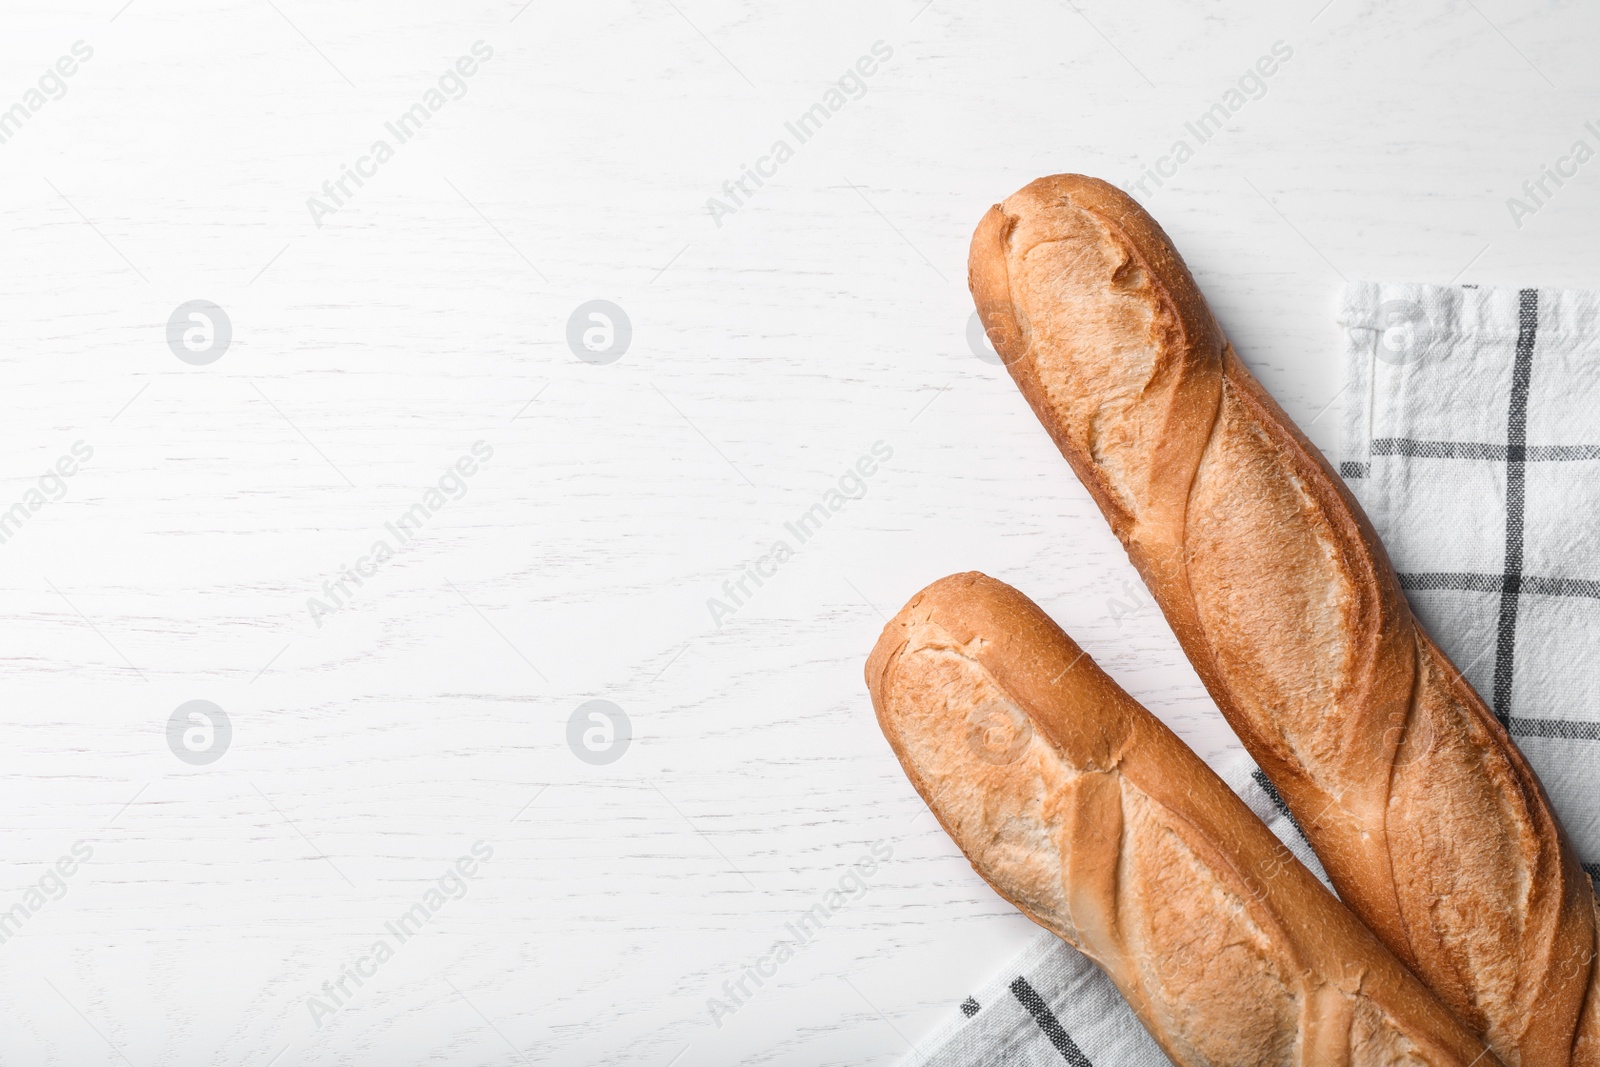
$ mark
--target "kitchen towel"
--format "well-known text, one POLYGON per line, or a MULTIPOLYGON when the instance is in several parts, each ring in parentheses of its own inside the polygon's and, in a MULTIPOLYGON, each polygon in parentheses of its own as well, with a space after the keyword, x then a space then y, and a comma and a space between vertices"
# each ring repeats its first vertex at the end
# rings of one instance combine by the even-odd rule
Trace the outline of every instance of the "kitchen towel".
POLYGON ((1347 287, 1340 318, 1348 338, 1340 471, 1382 538, 1417 616, 1501 720, 1539 776, 1591 876, 1600 874, 1600 787, 1593 772, 1600 745, 1600 583, 1600 303, 1600 292, 1360 283, 1347 287))
MULTIPOLYGON (((1380 534, 1417 616, 1500 718, 1537 771, 1592 878, 1600 876, 1600 790, 1594 771, 1600 750, 1600 644, 1600 292, 1360 282, 1346 287, 1338 318, 1346 354, 1339 470, 1380 534)), ((1046 933, 1009 966, 953 1009, 951 1021, 907 1058, 906 1067, 1040 1067, 1044 1065, 1158 1067, 1169 1063, 1107 979, 1082 955, 1046 933)), ((1320 879, 1322 870, 1264 775, 1241 756, 1221 776, 1320 879)))

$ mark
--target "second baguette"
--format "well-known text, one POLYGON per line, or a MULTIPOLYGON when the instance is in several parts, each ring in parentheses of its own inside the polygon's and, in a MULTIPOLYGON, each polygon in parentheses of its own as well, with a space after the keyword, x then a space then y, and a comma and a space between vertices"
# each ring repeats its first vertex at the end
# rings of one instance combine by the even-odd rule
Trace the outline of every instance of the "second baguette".
POLYGON ((1345 1067, 1417 1064, 1485 1067, 1496 1059, 1324 888, 1194 753, 1103 673, 1036 605, 1014 589, 979 573, 945 577, 919 594, 887 625, 867 664, 866 677, 881 727, 915 787, 981 876, 1029 917, 1086 953, 1109 975, 1164 1051, 1179 1067, 1345 1067))

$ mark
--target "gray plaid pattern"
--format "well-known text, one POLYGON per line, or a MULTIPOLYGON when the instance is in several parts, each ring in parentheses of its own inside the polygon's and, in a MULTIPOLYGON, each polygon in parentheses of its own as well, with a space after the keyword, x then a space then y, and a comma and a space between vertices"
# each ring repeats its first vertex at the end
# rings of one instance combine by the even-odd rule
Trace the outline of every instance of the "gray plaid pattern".
POLYGON ((1600 500, 1600 294, 1577 291, 1357 283, 1347 287, 1339 320, 1346 333, 1347 376, 1339 467, 1387 547, 1418 617, 1505 723, 1539 775, 1592 875, 1600 871, 1600 794, 1593 782, 1600 738, 1600 707, 1594 707, 1592 681, 1600 678, 1600 525, 1594 520, 1600 500))

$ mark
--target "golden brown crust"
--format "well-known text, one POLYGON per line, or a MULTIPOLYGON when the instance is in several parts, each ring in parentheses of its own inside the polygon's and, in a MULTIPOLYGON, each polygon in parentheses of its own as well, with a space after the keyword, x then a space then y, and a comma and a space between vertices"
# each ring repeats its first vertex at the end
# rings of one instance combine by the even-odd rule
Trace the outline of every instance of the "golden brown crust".
POLYGON ((979 573, 945 577, 919 594, 886 626, 865 671, 881 727, 915 787, 982 877, 1034 920, 1084 951, 1107 972, 1167 1054, 1179 1065, 1267 1065, 1490 1064, 1495 1058, 1324 888, 1191 750, 1104 674, 1039 608, 1017 591, 979 573))
POLYGON ((1593 1048, 1596 1011, 1584 1009, 1596 971, 1594 894, 1531 771, 1502 727, 1415 621, 1376 534, 1340 479, 1237 359, 1169 239, 1135 201, 1103 181, 1069 174, 1038 180, 988 212, 974 234, 969 279, 980 315, 1024 396, 1109 519, 1225 716, 1300 820, 1346 904, 1506 1060, 1521 1067, 1565 1066, 1581 1036, 1593 1048))

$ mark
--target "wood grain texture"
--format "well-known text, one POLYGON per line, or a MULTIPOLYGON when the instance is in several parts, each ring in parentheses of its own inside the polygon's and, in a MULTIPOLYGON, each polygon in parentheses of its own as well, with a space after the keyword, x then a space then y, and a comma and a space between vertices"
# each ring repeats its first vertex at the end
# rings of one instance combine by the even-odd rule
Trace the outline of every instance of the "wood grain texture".
POLYGON ((1330 323, 1341 276, 1594 287, 1600 220, 1586 171, 1515 228, 1504 201, 1583 133, 1595 16, 1567 4, 1443 3, 1397 12, 1353 0, 1212 10, 1185 4, 872 2, 777 6, 722 0, 607 0, 589 5, 136 1, 26 3, 0 14, 0 105, 10 107, 79 39, 95 54, 0 150, 1 511, 81 439, 95 455, 0 550, 1 908, 11 907, 80 839, 94 855, 0 950, 1 1060, 34 1063, 463 1063, 890 1064, 1033 931, 982 884, 918 803, 873 724, 859 668, 887 613, 938 574, 981 568, 1041 603, 1123 685, 1211 759, 1233 744, 1156 610, 1115 611, 1133 569, 1000 368, 967 349, 966 241, 983 209, 1036 175, 1071 170, 1131 180, 1280 38, 1295 58, 1147 204, 1175 240, 1244 360, 1322 448, 1333 449, 1340 341, 1330 323), (495 848, 476 880, 319 1030, 306 1003, 478 839, 495 848), (465 492, 319 629, 305 604, 478 439, 495 449, 465 492), (481 39, 495 56, 345 207, 316 227, 305 203, 481 39), (880 439, 895 456, 720 629, 705 606, 880 439), (880 39, 895 56, 720 228, 705 205, 880 39), (895 857, 720 1028, 706 1007, 880 839, 895 857), (210 767, 188 767, 166 748, 166 719, 189 699, 213 700, 232 717, 233 747, 210 767), (218 302, 235 329, 225 357, 205 368, 179 362, 164 343, 167 316, 193 298, 218 302), (567 750, 566 719, 592 697, 624 707, 637 735, 621 761, 593 768, 567 750), (627 309, 633 346, 609 367, 580 363, 564 343, 568 315, 594 297, 627 309))

